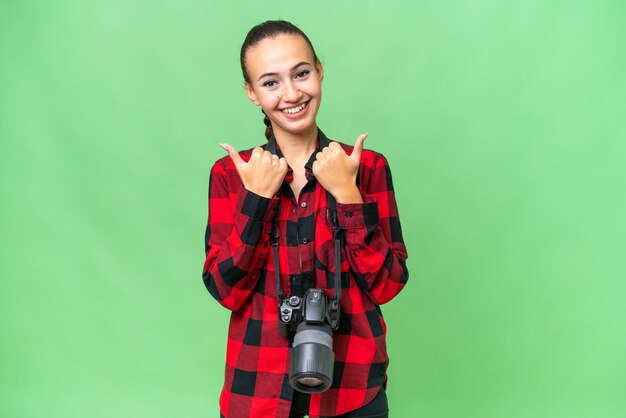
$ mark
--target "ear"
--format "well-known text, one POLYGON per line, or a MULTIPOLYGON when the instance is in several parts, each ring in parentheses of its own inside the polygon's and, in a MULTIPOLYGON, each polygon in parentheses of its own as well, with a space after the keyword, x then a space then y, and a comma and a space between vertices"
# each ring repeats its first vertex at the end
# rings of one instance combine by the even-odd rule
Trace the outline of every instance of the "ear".
POLYGON ((260 103, 255 92, 253 88, 248 82, 244 81, 244 88, 248 97, 250 101, 254 103, 255 105, 260 106, 260 103))
POLYGON ((320 82, 324 81, 323 80, 324 74, 324 70, 321 61, 318 59, 317 58, 315 65, 316 70, 318 73, 320 82))

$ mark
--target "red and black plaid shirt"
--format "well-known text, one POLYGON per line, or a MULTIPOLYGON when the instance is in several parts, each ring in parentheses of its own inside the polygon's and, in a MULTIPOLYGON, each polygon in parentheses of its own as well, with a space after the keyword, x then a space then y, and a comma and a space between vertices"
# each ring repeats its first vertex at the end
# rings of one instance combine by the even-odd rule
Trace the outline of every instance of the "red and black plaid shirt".
MULTIPOLYGON (((329 296, 333 296, 334 244, 331 226, 327 218, 326 192, 311 172, 316 153, 329 144, 328 138, 318 129, 317 147, 305 165, 307 181, 297 203, 289 184, 294 174, 290 167, 277 197, 265 198, 245 189, 230 157, 225 155, 212 166, 209 182, 209 207, 205 241, 206 257, 203 270, 203 281, 211 295, 222 305, 232 311, 227 342, 225 381, 220 399, 220 413, 229 418, 289 417, 293 392, 288 380, 291 341, 279 334, 278 313, 273 260, 269 231, 278 206, 282 208, 278 220, 281 289, 284 293, 301 296, 311 287, 324 289, 329 296)), ((335 358, 333 384, 326 392, 311 395, 309 417, 336 416, 358 408, 371 401, 386 382, 388 359, 385 340, 386 328, 379 305, 387 302, 400 292, 408 279, 406 264, 407 253, 403 241, 390 170, 384 155, 370 150, 363 150, 357 180, 364 204, 337 204, 338 223, 345 232, 345 247, 341 251, 342 290, 340 328, 332 335, 335 358)), ((279 156, 283 156, 273 136, 263 148, 279 156)), ((242 159, 248 162, 252 149, 239 152, 242 159)), ((339 142, 349 155, 354 147, 339 142)))

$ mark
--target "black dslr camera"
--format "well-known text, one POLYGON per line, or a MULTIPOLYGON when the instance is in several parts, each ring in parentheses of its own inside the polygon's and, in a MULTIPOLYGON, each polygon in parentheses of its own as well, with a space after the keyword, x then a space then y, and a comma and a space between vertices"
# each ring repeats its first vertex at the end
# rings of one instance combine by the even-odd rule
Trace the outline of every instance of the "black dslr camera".
POLYGON ((279 330, 281 335, 287 337, 291 331, 295 331, 291 355, 291 370, 289 379, 292 386, 302 392, 313 393, 322 392, 328 389, 332 383, 333 368, 334 362, 332 331, 338 328, 340 312, 337 299, 329 299, 323 290, 314 288, 307 291, 303 300, 297 296, 285 296, 279 304, 279 330))

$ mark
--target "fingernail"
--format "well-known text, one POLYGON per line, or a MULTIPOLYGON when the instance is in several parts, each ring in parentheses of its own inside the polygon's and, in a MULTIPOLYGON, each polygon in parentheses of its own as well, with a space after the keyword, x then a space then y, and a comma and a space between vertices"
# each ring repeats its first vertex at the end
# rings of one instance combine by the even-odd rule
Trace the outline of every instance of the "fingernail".
POLYGON ((219 145, 225 150, 227 151, 227 148, 225 144, 221 143, 219 145))

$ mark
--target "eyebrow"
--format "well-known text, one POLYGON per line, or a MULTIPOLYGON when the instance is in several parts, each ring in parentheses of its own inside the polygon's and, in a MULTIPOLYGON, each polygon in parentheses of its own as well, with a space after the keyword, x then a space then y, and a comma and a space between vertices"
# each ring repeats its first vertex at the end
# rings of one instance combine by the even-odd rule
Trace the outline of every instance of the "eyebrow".
MULTIPOLYGON (((292 67, 290 71, 292 71, 299 67, 303 65, 310 65, 310 63, 305 61, 302 61, 292 67)), ((278 75, 278 73, 272 72, 268 73, 265 73, 261 75, 258 79, 258 81, 267 76, 274 76, 278 75)))

